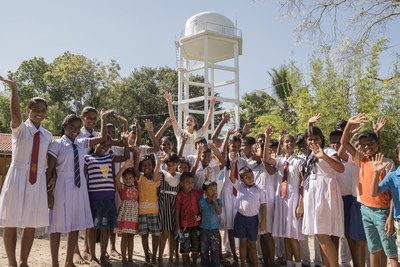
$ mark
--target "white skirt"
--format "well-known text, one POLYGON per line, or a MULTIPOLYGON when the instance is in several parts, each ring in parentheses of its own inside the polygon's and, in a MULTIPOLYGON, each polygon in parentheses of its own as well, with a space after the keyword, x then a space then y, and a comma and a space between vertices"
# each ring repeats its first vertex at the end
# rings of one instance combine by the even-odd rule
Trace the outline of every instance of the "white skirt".
POLYGON ((298 205, 299 195, 298 188, 293 188, 289 185, 287 189, 287 194, 285 199, 280 198, 280 187, 278 186, 275 203, 274 220, 272 235, 275 237, 291 238, 299 240, 303 240, 304 236, 302 233, 302 218, 296 219, 296 210, 298 205))
MULTIPOLYGON (((266 231, 264 233, 260 232, 259 233, 259 234, 272 233, 273 224, 274 220, 274 209, 275 197, 275 193, 273 188, 269 188, 267 189, 263 189, 264 195, 265 193, 266 203, 266 216, 265 227, 266 231)), ((261 217, 260 219, 261 214, 260 213, 259 220, 261 220, 261 217)))
POLYGON ((49 220, 47 211, 48 207, 47 200, 47 184, 45 172, 44 170, 38 169, 37 181, 32 185, 29 181, 29 164, 18 162, 12 162, 3 185, 0 196, 0 227, 35 228, 45 227, 49 225, 49 220))
POLYGON ((87 187, 85 178, 82 178, 80 188, 75 186, 73 173, 59 174, 58 175, 54 192, 54 206, 52 210, 49 210, 50 218, 50 225, 47 232, 54 233, 68 233, 72 231, 82 230, 93 227, 93 220, 91 212, 87 187))
POLYGON ((229 179, 224 178, 224 182, 222 188, 220 196, 223 203, 223 206, 221 216, 221 221, 220 223, 221 229, 226 230, 233 230, 234 226, 234 218, 237 212, 234 206, 236 198, 233 194, 233 185, 230 179, 228 178, 229 179))
POLYGON ((309 189, 304 191, 304 212, 302 232, 306 235, 313 235, 320 234, 331 235, 340 237, 344 237, 344 216, 342 196, 336 180, 332 178, 321 176, 311 176, 309 182, 309 189))

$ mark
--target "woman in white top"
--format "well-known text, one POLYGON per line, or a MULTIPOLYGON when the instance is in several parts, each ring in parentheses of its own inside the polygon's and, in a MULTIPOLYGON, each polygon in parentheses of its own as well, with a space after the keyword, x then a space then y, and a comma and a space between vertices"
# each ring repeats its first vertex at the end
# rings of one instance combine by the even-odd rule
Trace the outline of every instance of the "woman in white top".
POLYGON ((12 141, 12 161, 3 185, 0 197, 0 227, 4 227, 3 239, 9 266, 17 266, 15 251, 17 238, 17 228, 24 228, 21 241, 20 266, 28 266, 27 261, 33 242, 35 232, 35 228, 44 227, 48 226, 49 222, 47 212, 47 184, 45 172, 46 166, 46 158, 48 147, 52 139, 52 134, 48 131, 41 127, 41 123, 46 116, 47 108, 47 103, 43 98, 35 97, 29 101, 27 107, 28 120, 23 123, 20 108, 17 84, 11 77, 5 78, 0 76, 0 80, 6 83, 11 88, 11 119, 12 141))
POLYGON ((209 109, 207 119, 199 130, 198 125, 196 118, 192 115, 188 115, 185 119, 185 128, 181 129, 175 117, 173 108, 172 103, 172 96, 170 92, 165 92, 164 96, 168 104, 169 115, 172 120, 172 123, 175 135, 178 142, 178 151, 181 145, 180 135, 184 132, 188 136, 188 140, 186 141, 183 153, 183 156, 193 155, 197 154, 194 143, 195 137, 202 137, 206 135, 209 126, 214 112, 214 108, 216 101, 215 95, 211 97, 209 109))
POLYGON ((311 125, 307 131, 306 136, 307 144, 310 151, 306 159, 304 174, 304 203, 303 234, 308 235, 316 235, 322 249, 324 265, 331 266, 338 266, 338 251, 339 237, 344 237, 344 222, 343 203, 339 186, 336 180, 336 174, 344 171, 344 167, 337 155, 336 151, 330 148, 323 149, 324 145, 324 138, 321 130, 311 125))

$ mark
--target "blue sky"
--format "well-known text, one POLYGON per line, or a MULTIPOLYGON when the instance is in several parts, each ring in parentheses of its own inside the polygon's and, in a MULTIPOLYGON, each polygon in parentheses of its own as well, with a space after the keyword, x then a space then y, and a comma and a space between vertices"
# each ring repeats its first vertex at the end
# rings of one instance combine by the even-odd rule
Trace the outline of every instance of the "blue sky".
MULTIPOLYGON (((225 0, 210 0, 194 1, 170 0, 166 1, 134 0, 109 1, 103 0, 72 0, 68 1, 50 0, 40 0, 36 1, 9 1, 2 3, 0 20, 2 27, 0 38, 0 74, 4 75, 9 70, 15 71, 22 61, 35 57, 44 57, 48 63, 66 51, 83 55, 107 64, 113 58, 121 65, 121 76, 127 76, 136 68, 143 66, 157 67, 162 66, 176 67, 176 54, 174 41, 179 39, 187 19, 193 15, 205 11, 215 11, 236 22, 243 35, 243 54, 240 58, 240 90, 242 95, 253 90, 271 87, 271 83, 266 71, 295 59, 307 73, 309 57, 317 47, 315 43, 296 44, 293 33, 296 23, 291 20, 282 20, 279 15, 279 1, 225 0)), ((388 58, 400 48, 396 47, 387 52, 388 58)))

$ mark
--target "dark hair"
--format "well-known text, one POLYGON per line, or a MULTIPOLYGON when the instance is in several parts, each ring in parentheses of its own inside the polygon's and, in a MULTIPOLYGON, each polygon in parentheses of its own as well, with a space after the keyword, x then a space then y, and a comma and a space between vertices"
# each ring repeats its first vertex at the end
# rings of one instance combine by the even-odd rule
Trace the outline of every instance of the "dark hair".
POLYGON ((400 143, 398 143, 396 147, 396 155, 398 155, 400 151, 400 143))
POLYGON ((90 106, 86 106, 86 108, 85 106, 81 112, 81 116, 85 117, 89 112, 95 112, 97 115, 97 110, 93 107, 90 106))
POLYGON ((261 133, 261 134, 256 135, 255 139, 258 140, 256 139, 262 138, 264 141, 265 137, 265 134, 261 133))
POLYGON ((155 163, 155 159, 153 155, 154 154, 147 154, 149 155, 145 155, 140 158, 139 166, 139 170, 142 171, 142 165, 143 161, 145 161, 150 160, 152 164, 152 165, 154 169, 155 163))
POLYGON ((345 128, 347 124, 347 121, 345 120, 340 120, 336 122, 334 126, 334 129, 338 131, 343 131, 345 128))
POLYGON ((248 145, 254 145, 256 143, 256 139, 255 138, 246 136, 247 137, 245 137, 241 140, 243 141, 248 145))
POLYGON ((68 115, 64 118, 64 119, 62 123, 61 130, 61 136, 63 136, 65 132, 65 127, 69 124, 75 121, 80 121, 78 122, 82 123, 82 121, 80 117, 75 114, 70 114, 68 115))
POLYGON ((269 145, 270 148, 274 147, 278 147, 279 143, 279 141, 275 139, 271 139, 273 140, 270 140, 269 145))
POLYGON ((308 128, 305 133, 305 137, 308 138, 309 136, 316 135, 320 137, 322 142, 321 144, 321 148, 324 148, 325 146, 325 139, 323 134, 320 128, 319 128, 315 126, 312 126, 308 128))
POLYGON ((362 139, 363 138, 371 139, 375 141, 376 142, 380 141, 379 140, 378 137, 376 133, 370 130, 368 130, 361 132, 358 136, 358 140, 362 139))
POLYGON ((212 153, 211 149, 209 147, 205 147, 202 152, 203 153, 212 153))
POLYGON ((39 97, 34 97, 30 99, 27 105, 28 108, 31 109, 33 105, 38 103, 40 102, 44 103, 44 104, 46 108, 47 111, 48 105, 47 101, 43 98, 39 97))
POLYGON ((194 176, 192 172, 183 172, 180 177, 180 182, 184 182, 186 179, 190 178, 194 178, 194 176))
POLYGON ((161 143, 163 140, 167 140, 170 141, 173 145, 174 143, 171 136, 164 136, 161 138, 161 143))
POLYGON ((230 137, 229 142, 229 144, 231 144, 235 142, 240 142, 241 144, 241 140, 239 136, 237 135, 232 135, 234 136, 230 137))
POLYGON ((299 134, 296 139, 296 142, 295 142, 297 146, 299 146, 303 144, 306 140, 304 139, 306 139, 306 135, 304 134, 299 134))
POLYGON ((330 140, 334 137, 342 137, 343 133, 344 132, 337 130, 332 131, 329 135, 329 140, 330 140))
POLYGON ((134 168, 130 168, 126 169, 122 174, 123 179, 126 175, 130 174, 134 175, 134 168))
POLYGON ((293 139, 291 140, 295 141, 295 139, 293 135, 289 134, 284 134, 282 140, 287 139, 293 139))
POLYGON ((115 129, 116 128, 112 123, 108 123, 107 122, 106 127, 111 127, 115 129))
POLYGON ((242 179, 242 177, 245 173, 252 172, 254 172, 248 167, 245 167, 241 168, 239 172, 239 175, 242 179))
POLYGON ((181 158, 180 158, 179 162, 180 164, 184 164, 188 165, 190 171, 191 167, 190 162, 183 157, 181 158))
POLYGON ((169 154, 167 158, 166 157, 165 163, 173 162, 175 163, 179 163, 180 160, 177 154, 173 152, 172 152, 170 153, 169 154))
POLYGON ((209 187, 213 186, 217 186, 217 183, 213 181, 209 182, 211 181, 205 181, 202 186, 203 191, 206 191, 209 187))

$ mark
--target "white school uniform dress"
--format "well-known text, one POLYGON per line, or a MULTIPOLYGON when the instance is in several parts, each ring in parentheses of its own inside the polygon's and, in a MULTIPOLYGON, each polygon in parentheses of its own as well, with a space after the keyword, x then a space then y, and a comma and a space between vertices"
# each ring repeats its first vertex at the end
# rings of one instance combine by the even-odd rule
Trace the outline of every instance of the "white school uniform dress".
MULTIPOLYGON (((309 178, 309 189, 304 188, 304 206, 303 227, 302 232, 306 235, 324 234, 342 237, 344 236, 344 220, 343 203, 339 186, 336 180, 336 171, 326 162, 319 158, 309 178)), ((324 151, 329 157, 338 153, 335 150, 330 148, 325 148, 324 151)))
POLYGON ((87 185, 87 181, 84 172, 84 161, 85 151, 89 146, 89 139, 85 138, 77 139, 74 142, 77 146, 79 157, 79 161, 81 184, 79 188, 75 186, 74 177, 74 154, 71 140, 64 135, 60 139, 51 143, 49 149, 49 154, 57 159, 56 168, 57 178, 54 193, 54 205, 53 210, 50 210, 50 225, 48 229, 50 233, 67 233, 73 231, 82 230, 93 227, 93 220, 90 207, 87 185))
POLYGON ((304 236, 302 233, 302 218, 296 219, 296 211, 299 199, 300 181, 301 177, 300 176, 302 165, 305 160, 293 154, 289 158, 281 157, 276 158, 276 167, 281 177, 283 177, 284 169, 284 162, 288 161, 288 168, 286 197, 282 199, 280 191, 281 190, 282 178, 278 182, 276 192, 273 229, 272 234, 275 237, 291 238, 299 240, 303 240, 304 236))
POLYGON ((36 228, 48 226, 49 222, 47 210, 48 209, 47 198, 46 163, 47 151, 52 139, 52 134, 40 126, 38 129, 34 126, 29 119, 12 129, 12 161, 4 182, 0 196, 0 227, 18 227, 22 228, 29 227, 36 228), (32 153, 33 139, 36 132, 40 131, 40 142, 37 169, 37 180, 33 185, 29 182, 30 170, 30 165, 32 153))
MULTIPOLYGON (((221 229, 228 230, 233 230, 234 226, 234 219, 237 211, 234 207, 236 198, 233 194, 233 184, 229 176, 229 171, 225 166, 224 173, 224 177, 223 184, 221 192, 221 198, 224 204, 221 215, 221 229)), ((238 173, 243 167, 247 167, 248 165, 245 159, 239 157, 237 163, 238 173)))
MULTIPOLYGON (((86 138, 90 138, 99 136, 99 133, 94 130, 91 131, 93 132, 89 132, 85 127, 82 127, 80 131, 80 133, 77 137, 77 139, 86 138)), ((89 154, 91 147, 87 147, 89 148, 85 148, 85 155, 89 154)))
POLYGON ((205 181, 206 177, 206 172, 209 172, 210 176, 209 177, 209 181, 213 182, 217 182, 219 176, 221 172, 220 166, 215 164, 212 166, 209 165, 205 168, 204 169, 200 161, 199 164, 199 165, 195 175, 195 182, 194 189, 198 189, 201 190, 203 189, 203 185, 205 181))
MULTIPOLYGON (((255 178, 255 184, 264 192, 266 201, 266 219, 265 223, 266 223, 265 229, 266 229, 265 233, 272 233, 272 229, 273 223, 275 197, 274 182, 274 177, 269 174, 266 170, 264 164, 258 164, 254 161, 248 162, 250 167, 253 171, 255 178)), ((265 234, 260 232, 259 232, 259 234, 265 234)))
POLYGON ((182 154, 184 157, 190 155, 196 155, 197 153, 196 149, 195 148, 194 140, 198 137, 201 137, 201 129, 198 130, 193 132, 193 134, 192 134, 187 131, 180 128, 175 132, 175 136, 177 140, 178 144, 177 149, 178 147, 178 152, 182 144, 180 136, 182 132, 185 132, 187 134, 188 138, 186 142, 183 150, 183 154, 182 154))

